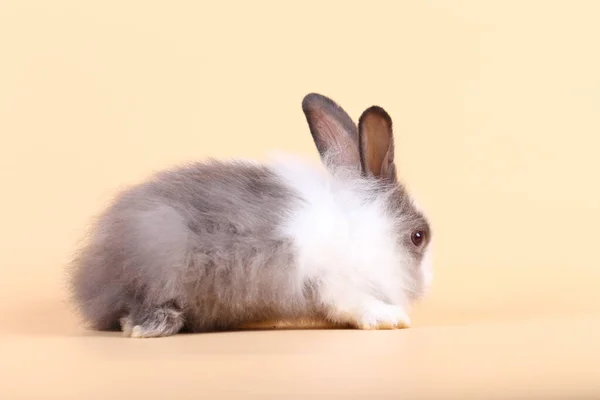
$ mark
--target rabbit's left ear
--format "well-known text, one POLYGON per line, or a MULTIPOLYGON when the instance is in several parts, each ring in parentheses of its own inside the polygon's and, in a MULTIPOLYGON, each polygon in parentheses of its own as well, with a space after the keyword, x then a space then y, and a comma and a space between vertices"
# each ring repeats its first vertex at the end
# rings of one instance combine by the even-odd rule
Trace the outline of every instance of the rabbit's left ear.
POLYGON ((331 99, 325 96, 316 93, 312 93, 305 96, 302 103, 302 108, 309 126, 310 131, 317 148, 323 160, 327 159, 334 166, 343 166, 358 170, 361 170, 361 161, 359 153, 358 132, 356 125, 345 111, 331 99))
POLYGON ((364 111, 359 119, 358 125, 361 163, 363 168, 363 173, 373 176, 379 179, 396 179, 396 170, 394 162, 394 146, 392 120, 388 113, 382 108, 378 106, 372 106, 364 111))

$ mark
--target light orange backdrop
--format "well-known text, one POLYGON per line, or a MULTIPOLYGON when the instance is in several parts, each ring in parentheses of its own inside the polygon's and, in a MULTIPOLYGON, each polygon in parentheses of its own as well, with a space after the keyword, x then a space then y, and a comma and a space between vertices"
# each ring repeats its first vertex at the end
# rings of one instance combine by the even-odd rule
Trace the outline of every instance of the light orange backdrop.
MULTIPOLYGON (((484 334, 474 330, 499 324, 508 332, 532 321, 552 321, 538 328, 563 346, 563 357, 576 351, 577 372, 554 370, 555 382, 565 372, 591 383, 592 359, 600 358, 597 341, 591 339, 600 324, 600 258, 597 253, 600 212, 600 2, 588 1, 354 1, 244 2, 56 1, 1 1, 0 5, 0 331, 13 338, 3 343, 13 356, 26 361, 34 339, 63 338, 66 352, 81 333, 64 300, 64 268, 88 222, 120 188, 143 179, 156 170, 208 156, 264 158, 273 149, 317 157, 300 105, 303 95, 314 90, 334 98, 355 118, 372 103, 385 107, 394 119, 400 175, 428 212, 436 235, 435 264, 436 276, 431 296, 414 311, 415 330, 394 335, 445 335, 444 328, 456 327, 464 350, 439 348, 431 360, 443 365, 444 350, 469 355, 469 338, 484 334), (580 330, 553 331, 556 326, 580 326, 582 318, 593 318, 580 330)), ((489 370, 489 382, 514 368, 508 363, 502 371, 489 370)), ((526 355, 533 338, 512 351, 526 355)), ((361 346, 361 336, 351 336, 352 347, 361 346)), ((113 346, 128 346, 117 334, 113 346)), ((18 393, 18 378, 8 386, 18 393)), ((399 364, 404 350, 395 349, 399 364)), ((490 343, 497 342, 490 327, 490 343)), ((299 332, 295 340, 309 340, 299 332)), ((31 366, 23 360, 23 374, 31 366)))

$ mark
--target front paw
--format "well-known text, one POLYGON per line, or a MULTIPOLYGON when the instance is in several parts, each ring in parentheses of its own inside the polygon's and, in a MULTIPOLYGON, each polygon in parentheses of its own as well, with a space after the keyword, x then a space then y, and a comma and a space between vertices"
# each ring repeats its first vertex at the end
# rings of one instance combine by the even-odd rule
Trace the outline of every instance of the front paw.
POLYGON ((407 314, 402 307, 378 302, 367 306, 356 322, 357 328, 364 330, 375 330, 404 329, 410 327, 410 320, 407 314))

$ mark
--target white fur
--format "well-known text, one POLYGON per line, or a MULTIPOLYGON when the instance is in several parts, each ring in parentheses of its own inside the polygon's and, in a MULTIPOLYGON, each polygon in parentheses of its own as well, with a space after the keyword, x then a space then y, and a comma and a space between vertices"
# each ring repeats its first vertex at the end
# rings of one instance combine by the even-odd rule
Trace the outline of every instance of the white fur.
POLYGON ((423 284, 423 289, 420 296, 422 296, 429 292, 433 281, 433 241, 431 241, 425 251, 423 258, 419 267, 419 271, 423 284))
POLYGON ((283 229, 285 234, 293 238, 298 252, 298 279, 302 282, 311 281, 318 286, 319 300, 324 308, 330 311, 329 319, 341 322, 352 322, 364 328, 409 326, 406 310, 408 300, 406 295, 410 279, 402 268, 404 256, 398 251, 392 218, 387 217, 385 194, 376 197, 369 189, 372 183, 349 171, 325 169, 298 159, 287 158, 274 161, 272 168, 305 200, 292 213, 283 229), (387 304, 377 298, 382 295, 393 304, 387 304))

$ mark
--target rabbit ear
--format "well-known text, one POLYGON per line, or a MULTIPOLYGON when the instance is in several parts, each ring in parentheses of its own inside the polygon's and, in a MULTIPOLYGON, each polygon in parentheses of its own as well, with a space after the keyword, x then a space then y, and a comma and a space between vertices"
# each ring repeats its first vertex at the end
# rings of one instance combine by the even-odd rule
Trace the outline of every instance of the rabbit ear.
POLYGON ((359 150, 358 135, 358 131, 356 125, 345 111, 332 100, 324 96, 315 93, 311 93, 304 97, 302 104, 302 108, 308 123, 311 134, 322 159, 327 158, 327 161, 337 166, 342 166, 359 169, 361 165, 359 150))
POLYGON ((360 155, 364 173, 380 179, 396 179, 396 170, 394 162, 394 146, 392 122, 391 118, 387 112, 382 108, 378 106, 372 106, 364 111, 359 120, 358 128, 360 140, 360 155))

